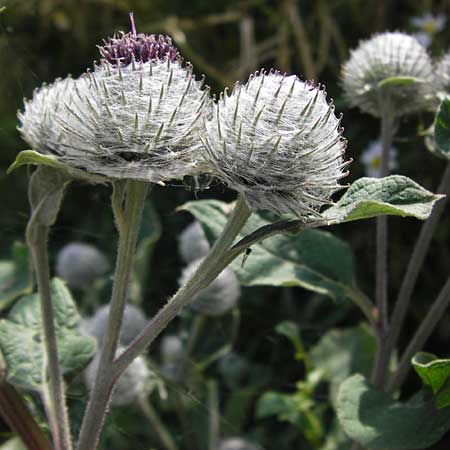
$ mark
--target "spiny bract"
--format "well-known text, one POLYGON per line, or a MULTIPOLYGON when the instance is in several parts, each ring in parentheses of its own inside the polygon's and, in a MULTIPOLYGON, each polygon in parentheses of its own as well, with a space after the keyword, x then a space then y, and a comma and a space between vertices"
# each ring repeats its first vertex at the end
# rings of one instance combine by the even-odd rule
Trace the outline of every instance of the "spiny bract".
POLYGON ((262 71, 251 76, 245 85, 237 85, 229 97, 226 92, 215 106, 214 118, 204 123, 207 131, 203 141, 207 152, 206 157, 211 171, 231 188, 242 194, 250 208, 270 210, 278 214, 292 213, 305 220, 319 215, 318 211, 324 204, 328 204, 332 194, 341 187, 337 181, 347 175, 344 157, 346 142, 342 135, 340 120, 335 116, 333 102, 328 103, 323 87, 299 80, 296 76, 285 76, 273 71, 266 73, 262 71))
POLYGON ((363 111, 378 117, 384 115, 384 108, 388 107, 390 112, 397 116, 413 113, 431 107, 435 102, 435 96, 436 88, 433 82, 433 64, 426 50, 414 37, 397 31, 379 34, 368 40, 362 41, 356 49, 352 51, 349 59, 344 65, 342 71, 342 82, 346 97, 352 106, 357 106, 363 111), (394 77, 403 78, 403 81, 390 85, 380 86, 381 82, 394 77))
MULTIPOLYGON (((144 53, 139 53, 140 60, 136 60, 134 50, 126 57, 119 56, 111 63, 111 58, 103 59, 93 72, 88 72, 76 80, 68 79, 58 81, 35 92, 32 100, 25 103, 25 111, 18 115, 22 124, 19 129, 27 142, 38 152, 52 155, 65 164, 111 178, 135 179, 153 182, 159 182, 195 173, 200 154, 201 143, 198 137, 202 115, 210 100, 209 89, 201 90, 202 82, 196 80, 191 65, 184 66, 180 58, 174 59, 173 46, 167 45, 145 53, 148 60, 143 59, 144 53)), ((142 41, 142 35, 128 35, 122 38, 129 40, 142 41)))
POLYGON ((435 79, 442 96, 447 95, 450 90, 450 51, 441 57, 441 59, 437 62, 435 72, 435 79))

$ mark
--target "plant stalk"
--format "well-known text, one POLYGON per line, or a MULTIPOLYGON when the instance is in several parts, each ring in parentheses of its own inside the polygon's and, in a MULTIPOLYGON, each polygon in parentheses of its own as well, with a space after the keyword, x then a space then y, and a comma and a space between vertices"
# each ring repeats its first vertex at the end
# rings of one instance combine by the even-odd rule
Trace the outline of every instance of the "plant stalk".
POLYGON ((397 344, 411 300, 412 293, 416 284, 420 270, 422 267, 436 228, 444 211, 447 204, 450 193, 450 162, 448 162, 437 191, 438 194, 445 194, 446 196, 435 205, 429 218, 423 224, 408 265, 392 315, 388 343, 388 351, 390 355, 397 344))
MULTIPOLYGON (((215 243, 210 252, 204 259, 196 271, 186 284, 179 289, 178 291, 154 317, 147 325, 141 333, 119 357, 115 361, 114 373, 117 378, 131 363, 137 356, 143 352, 190 301, 193 296, 202 289, 209 285, 220 273, 237 255, 233 254, 231 260, 229 250, 236 237, 247 221, 251 213, 244 200, 240 195, 233 210, 222 233, 215 243)), ((91 450, 89 449, 78 449, 81 450, 91 450)))
MULTIPOLYGON (((125 205, 123 211, 115 211, 115 217, 122 218, 118 221, 119 235, 119 246, 109 313, 108 326, 101 351, 99 364, 96 377, 87 408, 84 416, 77 447, 78 450, 95 450, 98 444, 113 386, 119 375, 113 372, 113 362, 117 351, 124 310, 126 302, 133 261, 142 215, 145 200, 149 187, 148 183, 137 181, 129 181, 126 188, 125 197, 125 205)), ((122 208, 116 201, 112 208, 122 208)))
POLYGON ((404 353, 403 354, 398 367, 396 371, 389 381, 387 388, 387 392, 393 392, 400 388, 404 381, 411 367, 411 359, 417 352, 421 350, 437 324, 450 304, 450 276, 434 302, 404 353))
MULTIPOLYGON (((388 329, 388 221, 386 216, 377 217, 376 225, 376 293, 377 319, 375 327, 375 334, 377 341, 377 349, 372 374, 372 381, 376 387, 382 387, 384 382, 389 362, 386 349, 388 329)), ((381 177, 386 177, 389 173, 389 163, 390 155, 394 134, 394 119, 389 107, 386 104, 381 120, 382 155, 380 173, 381 177)))
POLYGON ((48 417, 55 450, 71 450, 72 446, 70 430, 65 400, 64 383, 59 363, 56 330, 53 312, 50 285, 50 281, 47 246, 49 227, 35 222, 30 222, 27 232, 27 240, 31 252, 34 268, 36 274, 44 334, 44 343, 49 383, 46 385, 44 395, 48 402, 48 417))

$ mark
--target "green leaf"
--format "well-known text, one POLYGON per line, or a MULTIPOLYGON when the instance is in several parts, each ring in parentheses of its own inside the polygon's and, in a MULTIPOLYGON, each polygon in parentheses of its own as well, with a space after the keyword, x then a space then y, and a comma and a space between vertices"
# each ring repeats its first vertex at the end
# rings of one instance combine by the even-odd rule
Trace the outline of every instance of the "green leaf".
POLYGON ((376 341, 368 326, 364 325, 343 329, 334 329, 327 332, 311 350, 309 356, 313 366, 323 372, 323 378, 327 380, 330 384, 330 395, 332 403, 335 405, 339 388, 342 382, 352 374, 359 373, 368 376, 371 370, 376 348, 376 341))
POLYGON ((12 260, 0 260, 0 311, 1 311, 9 307, 14 300, 21 296, 31 292, 32 288, 33 279, 29 261, 29 254, 27 246, 18 242, 14 242, 12 250, 12 260))
MULTIPOLYGON (((11 310, 7 319, 0 321, 0 350, 3 354, 7 370, 7 381, 16 386, 22 388, 41 391, 45 383, 46 363, 40 305, 38 294, 31 294, 20 299, 11 310)), ((51 286, 51 290, 59 353, 59 359, 63 374, 68 375, 75 374, 86 366, 95 354, 96 348, 95 339, 81 335, 79 331, 80 318, 73 300, 64 283, 58 279, 53 279, 51 286)))
POLYGON ((440 359, 431 353, 421 352, 416 354, 412 360, 413 366, 425 385, 431 388, 435 396, 436 404, 437 408, 444 408, 450 406, 450 359, 440 359))
POLYGON ((406 402, 400 402, 393 399, 388 395, 372 386, 364 376, 357 374, 347 379, 341 386, 338 398, 338 406, 337 410, 338 418, 346 434, 365 448, 373 450, 403 450, 424 449, 429 447, 440 440, 450 427, 450 408, 438 410, 435 406, 433 400, 425 391, 421 391, 406 402))
POLYGON ((441 103, 436 118, 434 126, 434 144, 433 149, 438 155, 447 159, 450 159, 450 97, 447 95, 441 103))
POLYGON ((421 80, 415 77, 401 76, 392 76, 394 77, 389 77, 382 80, 378 83, 378 87, 381 88, 387 88, 392 87, 394 88, 402 86, 407 86, 411 85, 415 83, 421 82, 421 80))
POLYGON ((276 325, 275 330, 278 333, 286 337, 293 345, 296 351, 303 351, 303 347, 300 335, 300 330, 299 326, 295 322, 289 321, 283 321, 276 325))
POLYGON ((108 178, 100 175, 90 173, 83 170, 74 168, 59 161, 55 156, 42 154, 32 150, 24 150, 19 153, 16 159, 7 171, 8 174, 20 167, 24 165, 32 165, 45 166, 64 171, 69 176, 76 179, 81 179, 90 182, 104 184, 108 182, 108 178))
POLYGON ((323 217, 329 220, 328 224, 333 224, 375 217, 381 215, 411 216, 423 220, 429 216, 436 201, 440 199, 443 195, 437 195, 425 189, 407 177, 398 175, 395 175, 383 178, 361 178, 354 182, 340 200, 333 206, 322 213, 323 217))
MULTIPOLYGON (((296 235, 276 235, 258 244, 252 245, 250 254, 243 265, 241 257, 234 261, 231 266, 239 277, 241 283, 247 286, 267 285, 276 286, 300 286, 304 288, 336 299, 345 297, 353 278, 353 258, 348 244, 336 238, 330 233, 312 229, 307 229, 296 235)), ((233 206, 215 200, 191 201, 183 205, 182 209, 190 212, 201 224, 207 237, 211 243, 219 236, 227 220, 227 215, 233 206)), ((270 223, 260 215, 254 213, 250 218, 239 239, 257 229, 270 223)))

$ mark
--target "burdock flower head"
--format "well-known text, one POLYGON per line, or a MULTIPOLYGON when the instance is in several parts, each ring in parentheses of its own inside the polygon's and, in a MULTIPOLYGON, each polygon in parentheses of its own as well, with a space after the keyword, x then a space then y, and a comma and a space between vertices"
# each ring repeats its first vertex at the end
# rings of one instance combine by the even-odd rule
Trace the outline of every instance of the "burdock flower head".
POLYGON ((197 132, 201 125, 201 117, 210 100, 209 91, 201 89, 202 82, 196 81, 191 65, 183 65, 177 50, 168 36, 137 34, 132 17, 132 32, 108 39, 100 49, 102 59, 93 72, 88 72, 76 80, 63 80, 35 92, 33 99, 25 104, 25 111, 19 116, 22 123, 20 130, 25 139, 39 152, 55 156, 58 160, 68 165, 112 178, 122 178, 156 182, 182 177, 195 172, 201 145, 197 132))
POLYGON ((347 175, 346 168, 348 163, 343 160, 346 142, 342 135, 339 118, 335 116, 333 103, 327 101, 323 87, 299 80, 296 76, 287 76, 271 71, 267 73, 262 71, 251 76, 245 85, 237 85, 230 96, 225 92, 215 107, 214 117, 205 124, 207 131, 204 142, 211 171, 231 188, 242 194, 250 208, 270 210, 278 214, 292 213, 306 221, 311 216, 315 217, 322 206, 330 202, 330 198, 335 191, 341 188, 338 181, 347 175))
POLYGON ((398 32, 381 33, 366 41, 362 41, 356 49, 351 52, 350 58, 343 67, 342 74, 342 80, 346 98, 352 106, 357 106, 363 111, 378 117, 384 115, 384 108, 388 107, 390 112, 398 117, 431 107, 435 100, 435 88, 433 82, 433 66, 430 58, 426 50, 414 37, 398 32))
POLYGON ((435 79, 439 89, 442 95, 447 95, 450 90, 450 50, 440 58, 436 65, 435 74, 435 79))

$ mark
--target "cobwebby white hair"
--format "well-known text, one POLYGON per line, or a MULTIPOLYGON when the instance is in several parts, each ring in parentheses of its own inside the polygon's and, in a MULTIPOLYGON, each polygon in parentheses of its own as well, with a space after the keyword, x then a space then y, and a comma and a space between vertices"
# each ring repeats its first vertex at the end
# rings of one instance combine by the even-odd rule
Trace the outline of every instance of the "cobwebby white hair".
POLYGON ((296 76, 285 76, 273 71, 266 73, 262 71, 251 76, 245 85, 237 85, 230 96, 225 92, 217 104, 212 119, 205 122, 206 134, 203 140, 207 153, 206 157, 211 171, 231 188, 242 194, 250 208, 270 210, 278 214, 291 213, 305 220, 317 216, 320 208, 329 201, 332 194, 341 187, 337 181, 347 175, 344 157, 346 142, 342 135, 339 119, 335 115, 333 102, 328 103, 323 87, 299 80, 296 76))
POLYGON ((388 32, 376 35, 369 40, 361 41, 358 47, 352 51, 349 59, 344 65, 342 71, 342 83, 345 96, 352 106, 359 107, 362 111, 378 117, 383 116, 383 106, 388 100, 391 113, 397 116, 413 113, 431 107, 435 101, 435 90, 432 62, 425 48, 413 37, 401 32, 388 32), (382 87, 379 83, 393 77, 416 78, 415 82, 382 87))

